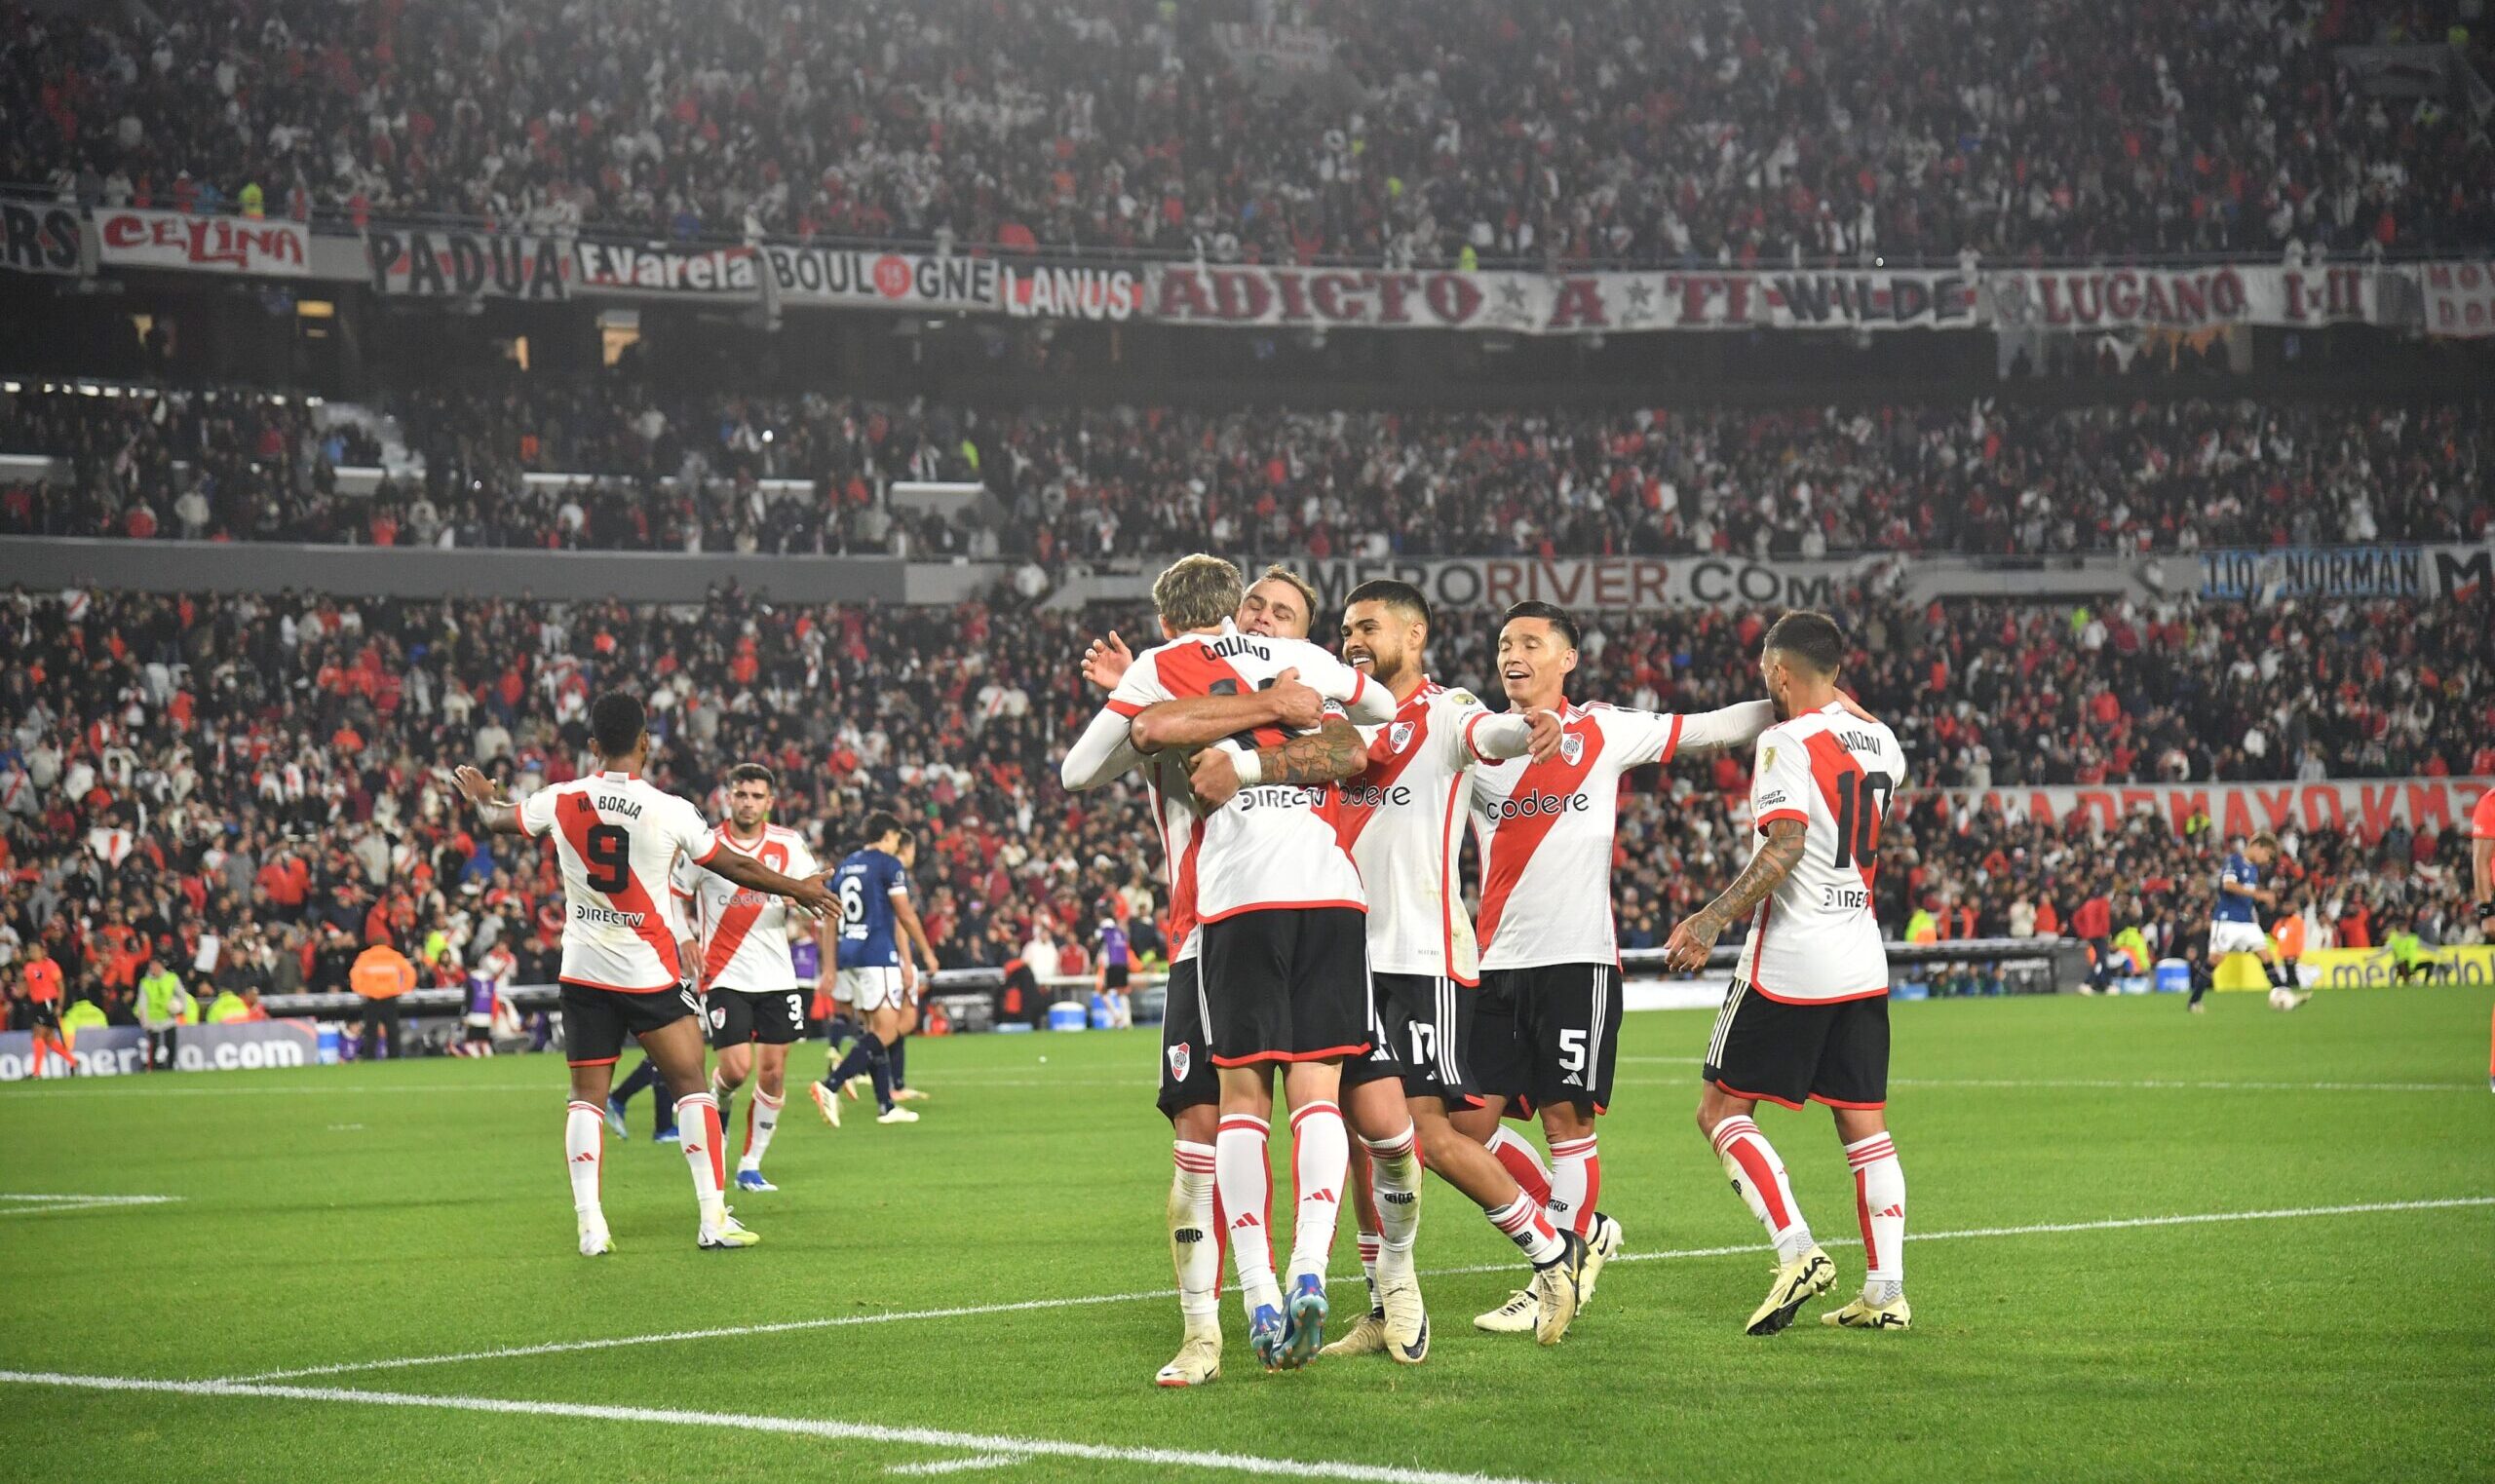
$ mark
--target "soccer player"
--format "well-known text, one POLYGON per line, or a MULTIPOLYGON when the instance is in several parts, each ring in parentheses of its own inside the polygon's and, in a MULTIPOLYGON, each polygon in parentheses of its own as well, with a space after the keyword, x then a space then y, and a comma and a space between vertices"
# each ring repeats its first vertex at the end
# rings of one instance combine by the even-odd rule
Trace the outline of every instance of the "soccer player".
MULTIPOLYGON (((1180 749, 1167 748, 1148 757, 1134 752, 1125 761, 1143 776, 1165 850, 1165 864, 1171 895, 1163 933, 1172 952, 1166 981, 1157 1105, 1173 1130, 1173 1173, 1166 1210, 1183 1323, 1182 1348, 1156 1375, 1156 1384, 1170 1389, 1217 1381, 1222 1344, 1218 1315, 1219 1275, 1227 1240, 1214 1191, 1220 1086, 1207 1048, 1199 972, 1200 934, 1195 919, 1195 877, 1172 843, 1194 839, 1202 813, 1192 790, 1188 760, 1180 749)), ((1244 633, 1304 640, 1314 613, 1315 590, 1289 570, 1274 565, 1244 590, 1233 623, 1244 633)), ((1106 693, 1116 689, 1134 658, 1115 630, 1088 647, 1080 665, 1085 679, 1106 693)), ((1320 697, 1295 681, 1258 694, 1276 718, 1293 726, 1314 725, 1322 716, 1320 697), (1303 710, 1287 714, 1283 706, 1296 697, 1303 710)))
POLYGON ((1244 595, 1241 574, 1227 561, 1198 553, 1176 561, 1155 582, 1154 598, 1167 643, 1137 658, 1061 766, 1067 788, 1098 787, 1207 722, 1200 714, 1173 721, 1167 734, 1141 714, 1158 702, 1217 696, 1234 704, 1243 730, 1217 745, 1231 749, 1239 794, 1196 822, 1179 855, 1181 876, 1192 874, 1202 931, 1200 991, 1211 1060, 1220 1079, 1222 1119, 1215 1142, 1215 1179, 1256 1355, 1270 1369, 1303 1366, 1322 1345, 1327 1303, 1324 1280, 1347 1168, 1348 1143, 1339 1101, 1342 1061, 1370 1049, 1362 880, 1333 828, 1338 802, 1330 780, 1360 771, 1358 731, 1337 716, 1295 738, 1275 723, 1276 699, 1258 696, 1290 675, 1362 720, 1390 721, 1394 704, 1383 689, 1311 643, 1241 633, 1232 620, 1244 595), (1268 1131, 1277 1064, 1291 1110, 1297 1194, 1287 1296, 1278 1283, 1264 1215, 1269 1205, 1268 1131))
MULTIPOLYGON (((1390 723, 1362 728, 1364 768, 1340 785, 1343 813, 1339 833, 1349 845, 1368 895, 1367 943, 1372 979, 1375 1048, 1344 1069, 1357 1123, 1372 1085, 1401 1097, 1429 1166, 1480 1206, 1492 1224, 1534 1263, 1535 1328, 1549 1343, 1563 1335, 1578 1307, 1585 1243, 1556 1226, 1489 1151, 1448 1123, 1448 1109, 1478 1107, 1465 1059, 1478 968, 1473 929, 1456 875, 1464 784, 1476 764, 1525 755, 1539 735, 1546 751, 1555 751, 1561 728, 1556 712, 1494 714, 1471 693, 1439 686, 1423 668, 1432 617, 1424 593, 1407 583, 1380 579, 1351 591, 1341 623, 1344 660, 1385 688, 1398 704, 1390 723)), ((1368 1138, 1369 1158, 1355 1154, 1352 1170, 1363 1268, 1370 1273, 1371 1308, 1325 1354, 1386 1353, 1401 1363, 1417 1363, 1428 1354, 1429 1328, 1410 1271, 1418 1208, 1397 1180, 1398 1149, 1368 1138)))
POLYGON ((593 701, 589 720, 602 771, 592 777, 544 787, 518 803, 510 802, 475 766, 461 766, 454 777, 486 830, 555 840, 566 900, 559 985, 566 1057, 572 1073, 565 1140, 581 1252, 592 1257, 614 1250, 599 1196, 605 1107, 612 1071, 630 1032, 664 1077, 689 1128, 682 1142, 698 1202, 697 1245, 710 1250, 746 1247, 760 1239, 734 1220, 724 1200, 725 1170, 718 1109, 706 1084, 700 1005, 678 949, 682 933, 668 882, 678 855, 746 888, 784 896, 812 912, 838 914, 840 902, 823 877, 798 881, 724 846, 690 802, 657 789, 640 777, 651 749, 642 703, 629 694, 609 691, 593 701))
MULTIPOLYGON (((1482 762, 1472 770, 1471 808, 1483 872, 1479 920, 1481 981, 1475 1003, 1471 1071, 1485 1104, 1454 1114, 1455 1126, 1489 1147, 1527 1192, 1547 1178, 1546 1209, 1588 1244, 1582 1289, 1591 1298, 1603 1265, 1622 1245, 1621 1226, 1597 1208, 1602 1181, 1594 1121, 1609 1105, 1622 999, 1610 883, 1621 780, 1630 768, 1748 743, 1775 719, 1772 705, 1757 701, 1694 715, 1653 713, 1568 702, 1563 687, 1577 666, 1580 629, 1569 614, 1548 603, 1526 600, 1507 610, 1496 658, 1512 715, 1556 712, 1561 735, 1548 755, 1482 762), (1547 1176, 1525 1141, 1500 1128, 1502 1115, 1540 1121, 1551 1156, 1547 1176)), ((1520 1289, 1504 1306, 1477 1317, 1476 1326, 1494 1333, 1537 1329, 1535 1296, 1520 1289)))
MULTIPOLYGON (((2495 943, 2495 788, 2489 788, 2478 797, 2472 814, 2472 850, 2474 897, 2482 937, 2495 943)), ((2495 1023, 2490 1023, 2489 1091, 2495 1091, 2495 1023)))
POLYGON ((1128 994, 1131 972, 1132 949, 1126 933, 1104 900, 1095 936, 1097 963, 1095 973, 1095 991, 1108 1008, 1111 1028, 1131 1027, 1132 1015, 1128 994))
MULTIPOLYGON (((804 1037, 807 994, 800 986, 790 945, 790 909, 784 897, 743 889, 679 857, 672 890, 688 905, 701 939, 698 958, 715 1061, 710 1085, 726 1127, 735 1093, 751 1077, 755 1084, 735 1181, 739 1190, 768 1192, 778 1189, 760 1171, 785 1103, 785 1070, 789 1046, 804 1037)), ((789 877, 807 878, 820 868, 799 832, 769 822, 777 780, 769 767, 747 761, 728 771, 728 822, 713 833, 724 850, 756 859, 789 877)), ((816 920, 807 925, 820 938, 822 924, 816 920)))
POLYGON ((1902 750, 1887 726, 1854 713, 1834 684, 1846 651, 1840 628, 1823 614, 1797 610, 1781 617, 1766 635, 1760 667, 1780 721, 1759 737, 1751 793, 1753 826, 1762 838, 1746 867, 1724 893, 1674 927, 1666 943, 1668 965, 1687 972, 1705 970, 1718 935, 1734 921, 1748 920, 1747 935, 1702 1070, 1698 1123, 1739 1193, 1771 1237, 1779 1264, 1770 1291, 1746 1323, 1749 1335, 1772 1335, 1785 1328, 1804 1302, 1833 1286, 1835 1266, 1811 1236, 1780 1159, 1750 1116, 1761 1098, 1797 1110, 1808 1100, 1829 1105, 1854 1180, 1867 1271, 1861 1296, 1822 1319, 1844 1328, 1905 1329, 1911 1316, 1901 1289, 1905 1183, 1885 1121, 1889 1046, 1887 959, 1873 905, 1877 849, 1889 801, 1905 777, 1902 750))
POLYGON ((26 963, 21 972, 32 1015, 30 1064, 35 1078, 42 1078, 49 1058, 58 1058, 69 1075, 76 1076, 76 1064, 64 1040, 61 1021, 64 996, 64 976, 59 963, 51 957, 48 944, 38 937, 28 944, 26 963))
POLYGON ((2275 861, 2279 848, 2275 835, 2265 831, 2254 836, 2239 850, 2230 852, 2222 865, 2208 932, 2206 973, 2196 976, 2189 1000, 2191 1012, 2205 1012, 2204 997, 2213 982, 2213 972, 2229 954, 2240 951, 2252 953, 2259 959, 2273 986, 2268 1000, 2273 1008, 2291 1011, 2312 997, 2298 988, 2292 968, 2278 952, 2261 926, 2256 905, 2270 906, 2276 903, 2276 894, 2261 885, 2263 871, 2275 861))
POLYGON ((900 1040, 918 979, 902 942, 916 948, 931 974, 937 962, 910 899, 904 856, 912 848, 911 834, 891 813, 878 811, 865 821, 866 844, 842 860, 834 875, 845 915, 838 944, 838 979, 865 1030, 839 1064, 809 1090, 826 1123, 840 1125, 839 1091, 845 1082, 862 1073, 871 1077, 882 1124, 918 1123, 919 1115, 896 1102, 888 1049, 900 1040))

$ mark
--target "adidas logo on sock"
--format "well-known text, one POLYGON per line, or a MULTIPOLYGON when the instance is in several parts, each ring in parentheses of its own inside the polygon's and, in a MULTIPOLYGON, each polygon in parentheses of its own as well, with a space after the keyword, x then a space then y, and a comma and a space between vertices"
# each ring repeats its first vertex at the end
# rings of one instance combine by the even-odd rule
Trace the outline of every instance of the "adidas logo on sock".
POLYGON ((1874 1213, 1876 1218, 1896 1218, 1902 1219, 1903 1213, 1901 1204, 1894 1204, 1878 1212, 1874 1213))
POLYGON ((1231 1223, 1231 1230, 1239 1230, 1261 1226, 1261 1221, 1253 1212, 1244 1212, 1231 1223))

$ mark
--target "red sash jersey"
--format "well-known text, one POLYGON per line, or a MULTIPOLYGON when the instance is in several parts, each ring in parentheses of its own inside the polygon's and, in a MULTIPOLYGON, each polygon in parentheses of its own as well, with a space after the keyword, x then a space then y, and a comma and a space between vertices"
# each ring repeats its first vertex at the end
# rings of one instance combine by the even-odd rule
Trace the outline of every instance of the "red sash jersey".
POLYGON ((1391 723, 1361 728, 1368 762, 1363 773, 1339 783, 1341 835, 1361 874, 1369 904, 1368 934, 1369 966, 1374 972, 1444 977, 1468 986, 1478 984, 1479 967, 1474 928, 1457 880, 1463 789, 1474 763, 1493 760, 1478 749, 1481 727, 1520 726, 1521 719, 1493 713, 1475 695, 1427 680, 1400 705, 1391 723))
MULTIPOLYGON (((1367 908, 1361 876, 1339 832, 1340 804, 1334 785, 1262 784, 1243 788, 1229 803, 1202 818, 1184 821, 1186 834, 1179 837, 1173 811, 1161 817, 1172 865, 1173 896, 1192 899, 1196 923, 1213 923, 1258 908, 1367 908)), ((1396 703, 1384 687, 1307 641, 1242 633, 1226 623, 1220 632, 1182 635, 1136 658, 1064 766, 1068 786, 1093 786, 1092 775, 1117 762, 1116 748, 1139 762, 1126 738, 1125 723, 1156 702, 1262 690, 1286 670, 1362 722, 1392 721, 1396 703)), ((1285 733, 1269 728, 1232 740, 1245 747, 1286 742, 1285 733)), ((1157 805, 1180 791, 1177 786, 1155 786, 1157 805)))
POLYGON ((798 985, 788 937, 791 907, 787 898, 744 888, 694 863, 696 858, 709 858, 712 845, 749 856, 783 874, 801 879, 815 874, 819 868, 803 836, 790 828, 766 824, 760 838, 748 846, 738 841, 723 825, 694 853, 677 858, 671 887, 678 902, 688 903, 702 945, 702 987, 767 993, 787 992, 798 985))
POLYGON ((1580 705, 1562 701, 1558 708, 1564 725, 1560 751, 1543 763, 1524 756, 1475 768, 1470 806, 1484 875, 1478 931, 1483 970, 1619 962, 1611 898, 1611 877, 1621 775, 1634 766, 1670 762, 1683 746, 1746 745, 1774 721, 1773 704, 1761 700, 1696 715, 1624 710, 1600 704, 1580 705))
POLYGON ((1770 728, 1758 738, 1751 799, 1754 826, 1762 833, 1778 819, 1800 819, 1805 823, 1804 853, 1792 871, 1754 911, 1737 972, 1765 998, 1787 1003, 1821 1004, 1884 995, 1888 990, 1888 963, 1871 900, 1879 839, 1893 794, 1906 775, 1901 747, 1885 724, 1857 719, 1835 704, 1770 728))
POLYGON ((696 865, 707 864, 723 847, 692 803, 656 788, 633 775, 608 772, 535 791, 519 805, 519 822, 531 837, 554 836, 565 897, 559 979, 567 984, 637 994, 676 990, 683 976, 676 943, 684 934, 670 881, 677 856, 690 856, 696 865))

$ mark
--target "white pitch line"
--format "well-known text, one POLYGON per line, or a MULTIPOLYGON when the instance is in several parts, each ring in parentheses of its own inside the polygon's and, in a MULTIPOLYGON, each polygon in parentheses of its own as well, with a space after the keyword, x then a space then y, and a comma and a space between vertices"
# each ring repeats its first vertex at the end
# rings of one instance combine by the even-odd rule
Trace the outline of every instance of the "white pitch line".
MULTIPOLYGON (((1168 1299, 1171 1289, 851 1315, 517 1346, 484 1351, 354 1362, 264 1372, 231 1378, 227 1384, 248 1385, 331 1375, 503 1359, 661 1344, 897 1322, 977 1316, 1168 1299)), ((2495 1195, 2247 1211, 2200 1213, 1906 1234, 1909 1241, 1935 1241, 2456 1208, 2495 1206, 2495 1195)), ((1754 1241, 1732 1245, 1623 1253, 1612 1263, 1634 1263, 1765 1254, 1764 1244, 1754 1241)), ((1438 1276, 1518 1272, 1516 1263, 1423 1269, 1420 1275, 1438 1276)), ((1859 1238, 1823 1239, 1823 1247, 1860 1246, 1859 1238)))
POLYGON ((1010 1466, 1026 1461, 1026 1456, 993 1453, 957 1459, 890 1465, 884 1470, 888 1475, 928 1476, 1010 1466))
POLYGON ((0 1194, 0 1202, 15 1202, 0 1208, 0 1217, 169 1203, 180 1200, 181 1197, 157 1195, 123 1196, 80 1195, 0 1194))
POLYGON ((133 1391, 216 1397, 279 1399, 709 1427, 994 1454, 1049 1457, 1287 1476, 1339 1479, 1370 1484, 1531 1484, 1527 1481, 1480 1474, 1310 1460, 1292 1460, 1207 1451, 1103 1445, 1046 1438, 971 1433, 932 1428, 891 1427, 819 1419, 671 1409, 204 1381, 192 1382, 44 1372, 0 1371, 0 1383, 111 1391, 133 1391))

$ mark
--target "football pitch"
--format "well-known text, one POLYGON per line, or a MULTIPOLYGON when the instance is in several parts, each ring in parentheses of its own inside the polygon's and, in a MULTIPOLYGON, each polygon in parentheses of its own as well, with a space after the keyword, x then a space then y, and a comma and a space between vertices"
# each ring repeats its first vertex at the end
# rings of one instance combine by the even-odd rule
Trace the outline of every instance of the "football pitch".
MULTIPOLYGON (((1899 1004, 1891 1119, 1909 1185, 1911 1333, 1838 1333, 1815 1322, 1862 1278, 1851 1187, 1824 1111, 1760 1113, 1841 1275, 1839 1289, 1772 1340, 1741 1333, 1770 1271, 1762 1237, 1690 1121, 1709 1014, 1657 1011, 1625 1018, 1615 1111, 1601 1123, 1605 1204, 1630 1243, 1563 1346, 1477 1333, 1468 1322, 1514 1287, 1514 1250, 1442 1182, 1427 1187, 1419 1253, 1435 1337, 1426 1364, 1324 1359, 1302 1373, 1261 1374, 1226 1292, 1227 1368, 1214 1387, 1165 1392, 1149 1383, 1178 1339, 1164 1226, 1169 1132, 1151 1107, 1155 1032, 913 1041, 911 1080, 930 1093, 919 1125, 823 1127, 793 1077, 822 1071, 821 1044, 797 1048, 788 1110, 767 1168, 783 1189, 735 1202, 763 1244, 744 1253, 698 1252, 684 1159, 651 1142, 646 1099, 604 1175, 615 1256, 577 1256, 561 1156, 563 1066, 553 1056, 22 1084, 1 1089, 0 1476, 64 1479, 648 1480, 913 1477, 1132 1481, 1286 1475, 1383 1481, 2289 1477, 2488 1477, 2495 1462, 2495 1098, 2487 1091, 2488 988, 2325 991, 2293 1015, 2234 993, 2194 1018, 2171 997, 1899 1004)), ((1363 1304, 1348 1230, 1337 1245, 1336 1331, 1363 1304)))

